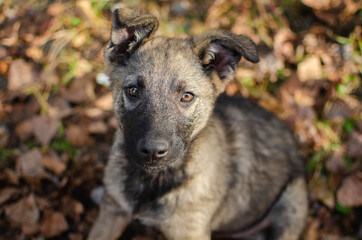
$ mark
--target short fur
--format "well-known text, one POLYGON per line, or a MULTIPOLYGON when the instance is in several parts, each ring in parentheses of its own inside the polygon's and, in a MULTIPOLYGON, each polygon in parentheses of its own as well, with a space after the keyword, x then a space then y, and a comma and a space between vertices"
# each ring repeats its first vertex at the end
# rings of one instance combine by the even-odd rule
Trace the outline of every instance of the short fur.
POLYGON ((131 220, 137 219, 144 224, 157 228, 170 240, 210 240, 213 232, 216 236, 238 237, 238 231, 245 230, 263 221, 267 239, 298 239, 304 225, 307 209, 307 198, 302 163, 293 137, 283 124, 272 114, 251 101, 240 97, 229 97, 221 94, 227 82, 233 77, 237 64, 242 57, 252 62, 258 62, 256 46, 248 37, 221 30, 211 30, 198 36, 182 39, 176 38, 152 37, 158 26, 158 20, 152 15, 129 9, 117 9, 114 14, 111 39, 105 50, 106 71, 111 81, 115 114, 119 121, 120 128, 117 132, 105 172, 104 180, 106 194, 101 205, 100 214, 89 235, 88 240, 117 239, 131 220), (190 97, 194 98, 186 102, 182 96, 190 97))

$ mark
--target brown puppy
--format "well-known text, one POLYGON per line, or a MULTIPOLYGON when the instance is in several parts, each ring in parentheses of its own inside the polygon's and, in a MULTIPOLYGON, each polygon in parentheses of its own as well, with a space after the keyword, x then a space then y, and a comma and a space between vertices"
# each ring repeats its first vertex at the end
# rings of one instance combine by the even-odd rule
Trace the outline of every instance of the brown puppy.
POLYGON ((246 229, 260 222, 267 228, 266 239, 294 240, 298 238, 303 228, 307 212, 307 197, 302 165, 293 137, 282 123, 273 115, 247 99, 221 95, 227 82, 233 77, 237 64, 242 57, 251 62, 258 62, 256 46, 248 37, 221 30, 211 30, 201 35, 184 39, 175 38, 153 37, 158 25, 157 19, 151 15, 128 9, 119 9, 114 12, 111 39, 105 50, 105 72, 110 77, 115 113, 119 121, 120 128, 116 133, 104 179, 106 194, 101 205, 100 214, 89 235, 89 240, 105 240, 116 239, 133 219, 137 219, 143 223, 157 228, 170 240, 210 240, 213 232, 229 233, 246 229))

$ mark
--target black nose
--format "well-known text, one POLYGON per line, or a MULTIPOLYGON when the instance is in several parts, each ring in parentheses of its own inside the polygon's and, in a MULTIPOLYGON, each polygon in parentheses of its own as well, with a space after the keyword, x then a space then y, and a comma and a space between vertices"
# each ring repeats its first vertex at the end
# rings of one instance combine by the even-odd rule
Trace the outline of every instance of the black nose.
POLYGON ((158 139, 142 139, 138 141, 137 148, 138 154, 143 158, 148 158, 146 159, 155 158, 160 159, 164 157, 168 154, 169 144, 166 140, 158 139))

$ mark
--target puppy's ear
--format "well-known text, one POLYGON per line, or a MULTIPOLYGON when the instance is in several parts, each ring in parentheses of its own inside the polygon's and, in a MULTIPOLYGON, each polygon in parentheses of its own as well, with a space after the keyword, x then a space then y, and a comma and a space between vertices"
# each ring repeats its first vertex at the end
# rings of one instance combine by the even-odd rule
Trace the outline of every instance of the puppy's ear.
POLYGON ((206 73, 209 74, 216 72, 220 79, 225 81, 231 79, 235 72, 238 63, 242 57, 249 61, 255 63, 259 61, 255 43, 249 38, 243 35, 239 35, 223 30, 211 30, 193 38, 194 47, 194 51, 199 57, 206 73))
POLYGON ((147 40, 153 36, 158 27, 158 21, 156 17, 150 14, 145 14, 140 11, 126 8, 116 9, 113 15, 113 20, 110 40, 105 50, 105 58, 111 62, 116 62, 119 64, 125 64, 126 60, 133 54, 135 50, 147 40))

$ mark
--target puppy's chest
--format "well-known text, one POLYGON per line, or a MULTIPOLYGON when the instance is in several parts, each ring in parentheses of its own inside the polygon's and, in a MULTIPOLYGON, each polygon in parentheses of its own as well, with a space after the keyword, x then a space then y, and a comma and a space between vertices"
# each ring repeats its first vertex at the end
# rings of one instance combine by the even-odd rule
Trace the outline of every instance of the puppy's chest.
POLYGON ((187 178, 185 171, 173 172, 165 171, 154 174, 148 174, 141 170, 137 169, 133 169, 129 171, 124 183, 124 193, 127 200, 132 207, 132 215, 141 217, 146 216, 152 217, 157 216, 162 216, 174 208, 175 202, 170 202, 166 196, 168 194, 172 194, 171 192, 182 185, 187 178))

